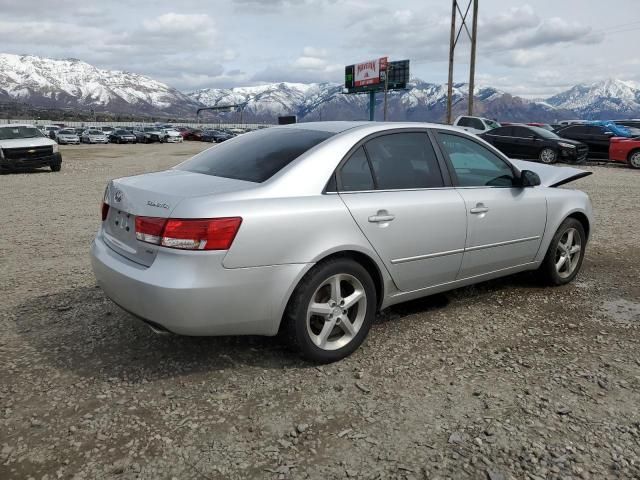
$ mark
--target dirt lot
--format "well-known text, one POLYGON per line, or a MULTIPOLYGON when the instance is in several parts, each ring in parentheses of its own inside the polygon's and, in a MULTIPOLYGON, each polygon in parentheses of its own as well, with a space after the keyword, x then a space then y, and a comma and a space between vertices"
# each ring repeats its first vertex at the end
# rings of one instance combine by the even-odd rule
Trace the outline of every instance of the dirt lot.
POLYGON ((0 470, 0 478, 147 478, 151 479, 330 478, 394 479, 407 478, 541 479, 546 478, 640 478, 640 172, 614 167, 588 167, 595 174, 574 184, 590 193, 598 221, 578 281, 561 289, 541 288, 532 275, 521 275, 394 307, 380 315, 365 346, 346 361, 318 368, 294 358, 275 338, 186 338, 157 336, 108 301, 94 283, 87 252, 99 221, 99 204, 107 179, 165 168, 204 148, 200 143, 178 145, 63 147, 63 172, 0 175, 0 470))

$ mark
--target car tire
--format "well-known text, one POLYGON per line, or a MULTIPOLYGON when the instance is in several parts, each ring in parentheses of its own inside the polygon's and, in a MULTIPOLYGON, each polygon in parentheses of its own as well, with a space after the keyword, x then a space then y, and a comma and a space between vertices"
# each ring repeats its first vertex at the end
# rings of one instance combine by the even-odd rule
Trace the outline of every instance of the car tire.
POLYGON ((546 284, 559 286, 566 284, 572 281, 580 271, 584 256, 587 239, 583 225, 576 218, 566 218, 558 229, 553 237, 544 259, 539 269, 540 277, 546 284))
POLYGON ((61 169, 61 162, 55 162, 50 164, 50 168, 52 172, 59 172, 61 169))
POLYGON ((630 167, 636 169, 640 169, 640 150, 635 150, 630 153, 628 159, 628 163, 630 167))
POLYGON ((550 164, 556 163, 558 158, 558 155, 556 151, 551 148, 543 148, 540 152, 538 157, 541 163, 550 164))
POLYGON ((362 265, 349 258, 338 257, 317 264, 304 277, 293 292, 283 318, 283 333, 289 345, 305 359, 317 363, 330 363, 343 359, 355 351, 366 338, 376 315, 376 289, 370 274, 362 265), (311 304, 315 304, 321 313, 312 313, 311 304), (350 306, 343 302, 351 297, 354 303, 350 306))

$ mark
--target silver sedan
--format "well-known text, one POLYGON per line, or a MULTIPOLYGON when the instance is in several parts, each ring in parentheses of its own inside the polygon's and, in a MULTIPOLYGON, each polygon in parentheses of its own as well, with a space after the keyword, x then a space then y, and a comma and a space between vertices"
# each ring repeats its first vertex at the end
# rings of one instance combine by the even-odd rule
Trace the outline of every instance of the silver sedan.
POLYGON ((105 191, 100 229, 91 248, 92 264, 99 285, 113 301, 147 323, 154 331, 190 335, 274 335, 282 331, 293 347, 306 358, 318 362, 332 362, 351 354, 365 339, 377 312, 396 303, 527 270, 537 270, 544 281, 557 286, 573 280, 580 269, 593 224, 592 207, 585 192, 555 187, 589 174, 583 170, 510 160, 486 142, 457 129, 441 125, 410 123, 320 122, 269 128, 243 135, 209 149, 167 171, 111 180, 105 191))

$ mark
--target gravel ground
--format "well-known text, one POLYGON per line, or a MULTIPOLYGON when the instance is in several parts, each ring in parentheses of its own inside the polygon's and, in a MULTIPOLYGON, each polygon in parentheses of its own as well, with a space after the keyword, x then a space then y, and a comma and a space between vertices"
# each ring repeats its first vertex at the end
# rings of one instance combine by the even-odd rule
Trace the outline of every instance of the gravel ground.
POLYGON ((0 175, 0 359, 0 478, 148 478, 152 479, 329 478, 395 479, 448 478, 499 479, 640 478, 640 215, 640 172, 618 167, 588 166, 595 174, 574 184, 592 195, 597 222, 581 274, 574 283, 562 288, 544 288, 528 273, 393 307, 379 316, 364 347, 343 362, 321 367, 303 363, 273 338, 190 338, 157 336, 107 300, 95 284, 87 253, 99 221, 99 204, 107 179, 165 168, 204 148, 200 143, 178 145, 86 146, 63 148, 63 172, 0 175))

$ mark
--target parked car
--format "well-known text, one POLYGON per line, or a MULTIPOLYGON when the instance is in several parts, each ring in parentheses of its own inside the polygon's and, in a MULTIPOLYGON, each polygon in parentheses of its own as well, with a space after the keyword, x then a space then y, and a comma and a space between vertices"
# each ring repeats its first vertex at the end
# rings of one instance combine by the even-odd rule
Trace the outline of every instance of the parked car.
POLYGON ((100 130, 93 129, 85 130, 80 138, 81 142, 84 143, 94 144, 99 143, 107 144, 109 142, 108 138, 106 134, 100 130))
POLYGON ((639 129, 640 129, 640 120, 636 119, 632 119, 628 120, 615 120, 615 124, 616 123, 623 126, 628 127, 639 129))
POLYGON ((364 341, 378 311, 397 303, 526 270, 535 270, 552 285, 563 285, 574 279, 580 269, 593 219, 589 196, 577 190, 553 188, 592 173, 577 169, 510 160, 478 137, 449 126, 416 123, 318 122, 274 127, 249 133, 202 152, 170 170, 112 180, 105 190, 101 225, 90 250, 96 280, 108 297, 157 331, 191 335, 274 335, 280 331, 304 357, 317 362, 331 362, 349 355, 364 341))
POLYGON ((108 135, 108 138, 111 143, 115 143, 119 144, 126 143, 137 143, 137 137, 131 131, 123 129, 115 129, 112 133, 108 135))
POLYGON ((631 167, 636 169, 640 169, 640 138, 633 138, 613 137, 610 142, 609 159, 613 161, 625 163, 631 167))
POLYGON ((150 143, 150 135, 138 129, 134 128, 130 132, 136 137, 136 141, 139 143, 150 143))
POLYGON ((43 133, 50 138, 50 139, 55 140, 55 136, 57 131, 58 131, 62 128, 61 127, 56 125, 46 125, 42 127, 42 129, 43 133))
POLYGON ((562 128, 555 133, 565 139, 569 139, 581 142, 587 145, 589 150, 588 157, 599 158, 608 158, 609 152, 610 141, 614 134, 608 127, 598 125, 574 124, 562 128))
POLYGON ((111 134, 115 129, 114 127, 110 126, 103 126, 99 128, 96 129, 98 129, 105 133, 107 136, 111 134))
POLYGON ((142 127, 142 131, 146 133, 145 139, 146 143, 160 142, 160 143, 164 142, 165 132, 160 129, 156 127, 142 127))
POLYGON ((221 131, 215 130, 204 130, 201 135, 201 141, 208 142, 214 142, 216 143, 223 142, 234 137, 227 133, 221 131))
POLYGON ((465 116, 458 116, 455 121, 453 125, 461 128, 471 133, 480 134, 490 130, 501 126, 501 124, 495 121, 481 117, 465 116))
POLYGON ((199 141, 201 141, 203 130, 199 129, 190 129, 187 133, 183 135, 184 140, 199 141))
POLYGON ((189 127, 186 127, 180 126, 178 127, 174 127, 174 129, 178 131, 185 140, 187 138, 185 138, 191 130, 189 127))
POLYGON ((75 127, 73 128, 72 128, 78 137, 81 137, 83 132, 87 129, 84 127, 75 127))
POLYGON ((62 157, 57 143, 46 136, 36 126, 25 124, 6 124, 0 126, 0 170, 9 170, 23 168, 49 167, 54 172, 61 171, 62 157))
POLYGON ((511 158, 528 159, 536 159, 543 163, 551 164, 560 161, 571 163, 582 163, 587 159, 588 147, 580 142, 561 138, 554 133, 540 127, 524 125, 511 125, 493 129, 479 136, 494 146, 503 153, 511 158))
POLYGON ((181 143, 183 142, 183 138, 179 131, 175 130, 171 128, 164 128, 163 131, 165 135, 164 137, 164 141, 170 143, 181 143))
POLYGON ((80 138, 74 129, 70 128, 66 128, 57 131, 55 140, 56 140, 58 144, 71 144, 80 145, 80 138))

